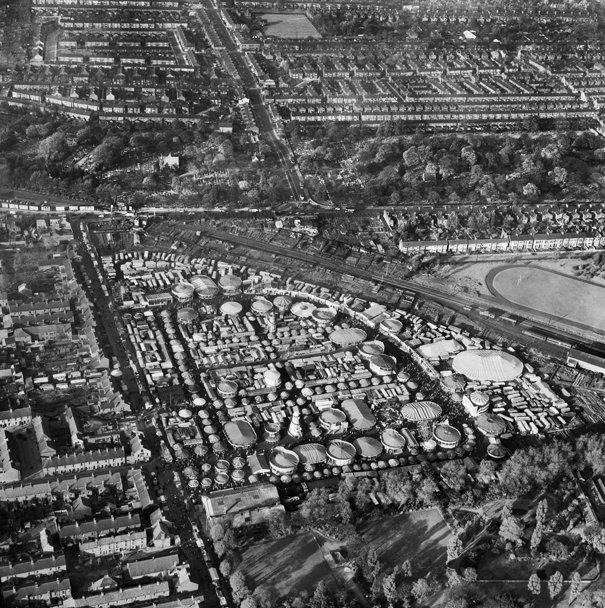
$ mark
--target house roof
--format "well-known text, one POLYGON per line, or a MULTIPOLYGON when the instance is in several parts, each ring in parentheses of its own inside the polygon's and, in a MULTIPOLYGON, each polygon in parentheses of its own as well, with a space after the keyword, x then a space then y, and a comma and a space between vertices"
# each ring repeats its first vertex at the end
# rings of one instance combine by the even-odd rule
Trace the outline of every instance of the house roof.
POLYGON ((45 557, 32 561, 26 561, 3 565, 0 565, 0 580, 5 580, 14 577, 25 576, 31 573, 51 568, 60 568, 65 569, 65 557, 62 553, 49 557, 45 557))
POLYGON ((179 563, 179 559, 178 554, 170 554, 164 556, 154 557, 132 562, 126 564, 126 568, 131 578, 138 578, 172 571, 179 563))
POLYGON ((67 525, 59 529, 59 534, 61 538, 93 535, 97 535, 116 530, 131 528, 137 528, 141 525, 140 516, 137 514, 128 514, 128 515, 103 519, 67 525))

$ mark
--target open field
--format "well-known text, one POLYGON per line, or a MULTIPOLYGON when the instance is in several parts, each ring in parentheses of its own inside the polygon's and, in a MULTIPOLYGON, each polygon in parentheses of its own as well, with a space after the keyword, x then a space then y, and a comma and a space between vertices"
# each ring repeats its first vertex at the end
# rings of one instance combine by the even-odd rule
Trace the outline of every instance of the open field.
POLYGON ((387 568, 391 568, 409 559, 412 565, 414 576, 423 576, 430 571, 435 572, 445 567, 447 543, 450 537, 450 531, 440 512, 435 508, 389 517, 369 522, 362 531, 362 535, 369 545, 377 550, 381 561, 387 568))
POLYGON ((265 586, 273 591, 276 597, 284 597, 288 595, 297 596, 305 591, 312 595, 314 589, 319 582, 323 580, 329 588, 335 589, 337 584, 317 542, 311 532, 302 534, 291 536, 250 546, 243 551, 241 568, 246 578, 254 582, 253 587, 265 586))
POLYGON ((278 38, 292 38, 296 39, 315 38, 321 38, 320 34, 305 14, 299 13, 264 13, 260 16, 268 23, 265 29, 265 34, 269 36, 274 36, 278 38))
POLYGON ((605 290, 603 286, 552 270, 548 270, 534 266, 513 265, 497 268, 491 271, 486 278, 487 286, 494 295, 521 307, 563 319, 569 322, 599 330, 605 330, 605 310, 602 306, 605 290))

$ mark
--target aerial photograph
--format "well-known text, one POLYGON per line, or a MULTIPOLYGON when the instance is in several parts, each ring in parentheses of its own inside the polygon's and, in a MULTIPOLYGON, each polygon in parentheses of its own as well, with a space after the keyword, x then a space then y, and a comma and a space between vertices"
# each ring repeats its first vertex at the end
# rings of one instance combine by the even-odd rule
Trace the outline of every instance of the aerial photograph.
POLYGON ((605 608, 605 0, 0 0, 0 608, 605 608))

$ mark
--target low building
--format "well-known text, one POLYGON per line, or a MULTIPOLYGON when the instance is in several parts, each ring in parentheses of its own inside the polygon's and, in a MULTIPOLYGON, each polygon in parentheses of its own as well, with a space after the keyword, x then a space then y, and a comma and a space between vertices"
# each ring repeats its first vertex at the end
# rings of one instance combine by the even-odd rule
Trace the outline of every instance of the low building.
POLYGON ((228 522, 231 526, 235 528, 269 522, 275 516, 284 516, 284 508, 281 504, 276 486, 268 483, 264 483, 248 487, 220 490, 207 494, 203 494, 201 498, 208 526, 218 523, 228 522))

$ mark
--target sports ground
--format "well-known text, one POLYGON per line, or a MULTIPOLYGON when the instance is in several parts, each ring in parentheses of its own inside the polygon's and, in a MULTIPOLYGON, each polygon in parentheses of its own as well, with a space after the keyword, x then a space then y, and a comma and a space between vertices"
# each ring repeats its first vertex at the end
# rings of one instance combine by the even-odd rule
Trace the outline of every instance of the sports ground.
POLYGON ((519 307, 520 312, 524 310, 543 314, 577 326, 605 331, 605 288, 601 285, 555 271, 524 265, 511 265, 497 267, 489 272, 486 278, 486 284, 492 294, 497 298, 519 307))

